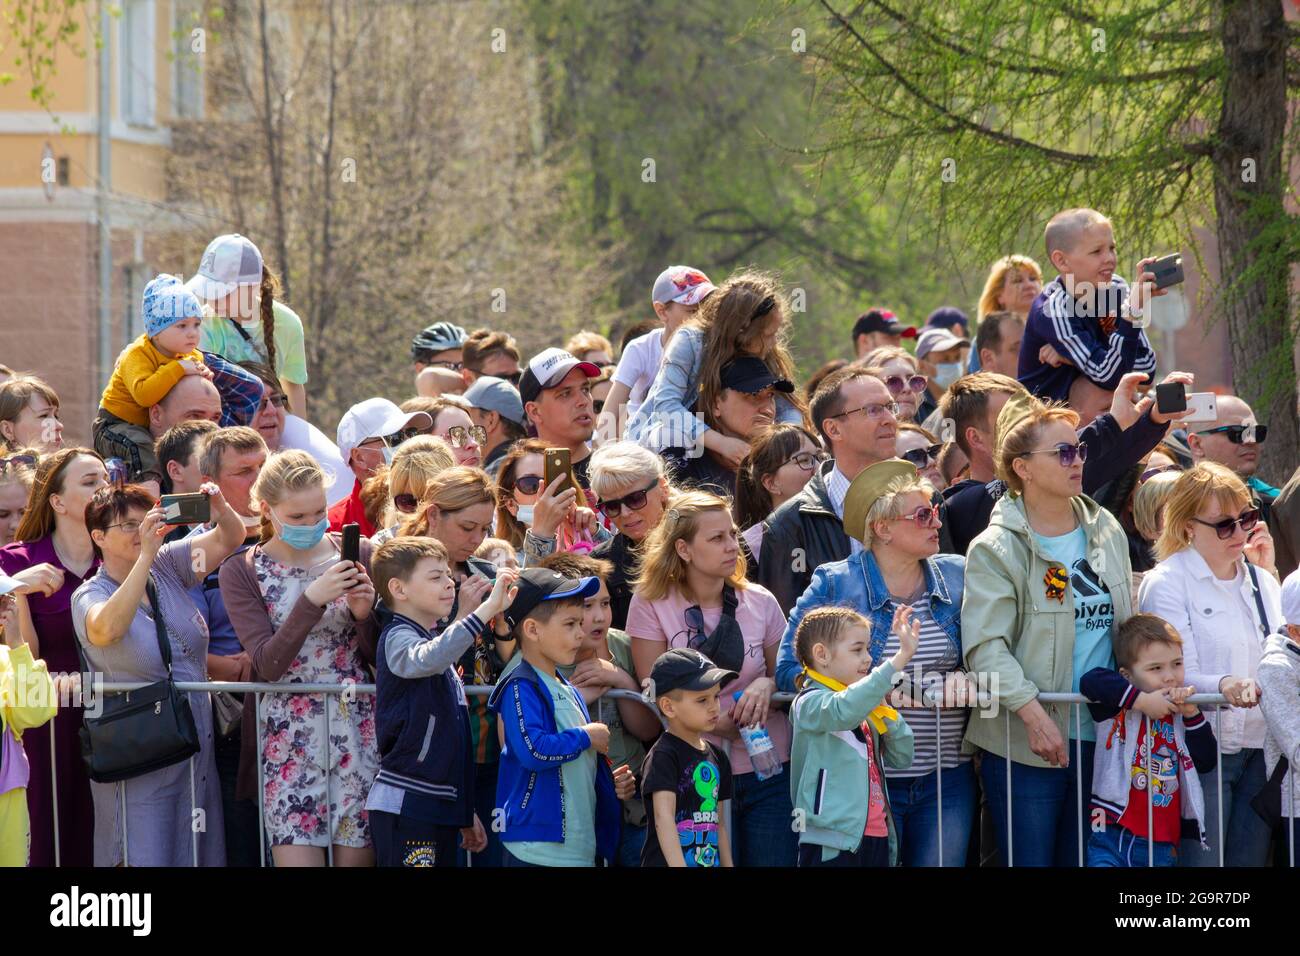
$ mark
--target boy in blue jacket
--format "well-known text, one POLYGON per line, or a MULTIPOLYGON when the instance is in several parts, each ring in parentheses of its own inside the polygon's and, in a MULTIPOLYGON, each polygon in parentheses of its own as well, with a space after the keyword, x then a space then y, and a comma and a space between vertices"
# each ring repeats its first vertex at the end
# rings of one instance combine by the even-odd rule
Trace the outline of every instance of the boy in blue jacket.
MULTIPOLYGON (((378 640, 376 733, 381 767, 368 794, 367 807, 378 867, 455 867, 458 832, 467 852, 481 852, 487 845, 486 831, 474 811, 474 773, 467 700, 456 665, 463 654, 513 597, 514 571, 502 570, 476 610, 440 630, 437 625, 450 615, 456 593, 445 547, 432 537, 398 537, 383 544, 370 559, 376 590, 392 613, 378 640)), ((484 580, 479 595, 490 585, 484 580)))
POLYGON ((1115 273, 1117 257, 1112 224, 1096 210, 1081 208, 1062 211, 1050 220, 1045 231, 1046 252, 1060 275, 1046 286, 1031 305, 1021 344, 1017 377, 1034 395, 1047 400, 1067 401, 1074 381, 1082 376, 1104 392, 1114 392, 1124 374, 1132 372, 1154 373, 1157 359, 1143 329, 1150 296, 1167 294, 1149 285, 1156 277, 1146 269, 1154 257, 1138 262, 1138 284, 1132 296, 1128 284, 1115 273))
POLYGON ((592 576, 573 580, 548 569, 528 568, 519 573, 516 595, 504 615, 519 646, 518 656, 504 672, 490 698, 488 707, 498 716, 504 739, 499 768, 497 804, 502 819, 503 866, 589 867, 615 856, 621 831, 622 800, 631 796, 636 786, 631 770, 622 767, 616 779, 605 756, 610 742, 606 725, 592 722, 581 695, 556 669, 573 664, 583 641, 584 601, 599 591, 600 581, 592 576))

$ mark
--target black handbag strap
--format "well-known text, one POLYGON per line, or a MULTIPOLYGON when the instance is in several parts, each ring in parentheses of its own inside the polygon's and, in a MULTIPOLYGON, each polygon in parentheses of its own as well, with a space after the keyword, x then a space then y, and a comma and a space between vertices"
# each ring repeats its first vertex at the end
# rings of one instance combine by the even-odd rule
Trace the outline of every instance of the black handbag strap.
POLYGON ((151 607, 156 634, 162 659, 167 669, 169 680, 172 676, 172 657, 170 645, 162 618, 159 602, 156 590, 151 575, 146 585, 146 591, 151 607))
POLYGON ((1253 594, 1259 618, 1260 627, 1263 638, 1266 642, 1270 634, 1268 618, 1264 606, 1256 570, 1253 564, 1246 563, 1251 580, 1253 594))
POLYGON ((264 349, 259 350, 249 333, 243 327, 242 323, 232 316, 227 316, 228 319, 233 325, 246 344, 250 346, 255 352, 264 358, 266 353, 264 349))

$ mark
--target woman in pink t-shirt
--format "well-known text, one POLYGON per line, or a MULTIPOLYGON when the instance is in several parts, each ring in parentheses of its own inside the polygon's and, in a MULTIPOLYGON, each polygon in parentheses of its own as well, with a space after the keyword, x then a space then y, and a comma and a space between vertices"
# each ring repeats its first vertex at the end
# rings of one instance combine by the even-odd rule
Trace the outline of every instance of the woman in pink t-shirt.
POLYGON ((747 581, 737 532, 726 500, 706 492, 688 491, 675 498, 643 546, 641 568, 626 621, 638 678, 646 680, 657 657, 669 648, 692 647, 711 657, 718 666, 739 672, 739 679, 721 687, 722 717, 710 741, 728 747, 734 782, 731 816, 737 866, 794 866, 797 852, 797 835, 791 827, 792 805, 788 772, 791 732, 785 713, 771 709, 777 651, 786 623, 776 599, 764 588, 747 581), (760 782, 753 769, 737 727, 764 725, 782 762, 782 772, 760 782))

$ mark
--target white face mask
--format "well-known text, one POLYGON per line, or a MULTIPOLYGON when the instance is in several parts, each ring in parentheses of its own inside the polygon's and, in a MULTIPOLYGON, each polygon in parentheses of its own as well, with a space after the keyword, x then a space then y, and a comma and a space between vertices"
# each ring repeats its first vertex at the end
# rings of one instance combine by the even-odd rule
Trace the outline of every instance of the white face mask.
POLYGON ((531 527, 534 519, 534 505, 529 504, 525 505, 517 505, 516 518, 519 522, 527 527, 531 527))
POLYGON ((936 371, 932 378, 937 383, 944 388, 947 388, 963 374, 961 361, 950 363, 940 363, 936 365, 936 371))
POLYGON ((394 450, 387 445, 384 445, 381 453, 385 464, 390 465, 392 464, 394 456, 394 450))

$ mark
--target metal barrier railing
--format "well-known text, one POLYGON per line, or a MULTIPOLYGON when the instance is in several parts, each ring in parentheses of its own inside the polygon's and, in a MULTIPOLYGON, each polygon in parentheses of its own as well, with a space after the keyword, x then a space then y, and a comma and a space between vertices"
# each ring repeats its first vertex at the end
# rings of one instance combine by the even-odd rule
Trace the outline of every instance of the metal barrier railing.
MULTIPOLYGON (((254 718, 260 734, 263 694, 374 695, 375 684, 347 684, 177 681, 176 688, 184 692, 254 693, 254 718)), ((1195 694, 1187 702, 1212 710, 1216 752, 1216 817, 1219 866, 1224 866, 1223 759, 1219 713, 1229 702, 1220 694, 1195 694)), ((943 867, 943 781, 942 712, 942 703, 927 697, 924 709, 935 710, 937 751, 936 756, 937 829, 939 866, 943 867)), ((1013 763, 1011 759, 1011 712, 1004 708, 998 718, 1006 720, 1006 819, 1007 866, 1014 866, 1013 763)), ((1036 699, 1044 705, 1068 705, 1073 715, 1074 759, 1077 767, 1082 761, 1082 708, 1089 702, 1082 695, 1066 693, 1040 693, 1036 699)), ((331 799, 330 707, 325 706, 326 746, 327 864, 333 864, 334 832, 331 799)), ((1146 762, 1147 832, 1153 834, 1156 776, 1153 760, 1152 733, 1149 725, 1144 745, 1146 762)), ((60 865, 60 843, 57 796, 58 786, 54 720, 49 721, 50 733, 55 865, 60 865)), ((259 857, 265 866, 266 855, 264 766, 258 749, 258 809, 259 857)), ((1084 801, 1092 796, 1083 794, 1083 775, 1076 774, 1079 867, 1085 865, 1084 801)), ((664 719, 653 702, 635 691, 608 688, 601 698, 636 700, 653 711, 662 724, 664 719)), ((141 682, 102 682, 93 685, 97 694, 136 690, 148 685, 141 682)), ((1287 818, 1289 865, 1295 867, 1295 816, 1287 818)), ((126 786, 122 787, 123 865, 129 865, 126 820, 126 786)), ((465 685, 468 696, 489 696, 493 686, 465 685)), ((192 819, 197 799, 192 756, 189 762, 192 819)), ((192 865, 199 865, 198 830, 192 826, 192 865)), ((789 703, 796 695, 778 692, 772 698, 775 703, 789 703)), ((1154 840, 1147 839, 1148 866, 1154 866, 1154 840)), ((1290 755, 1292 767, 1300 767, 1300 752, 1290 755)), ((1299 808, 1292 773, 1292 807, 1299 808)), ((978 708, 970 708, 972 719, 981 719, 978 708)), ((977 700, 983 706, 990 700, 983 692, 977 700)))

